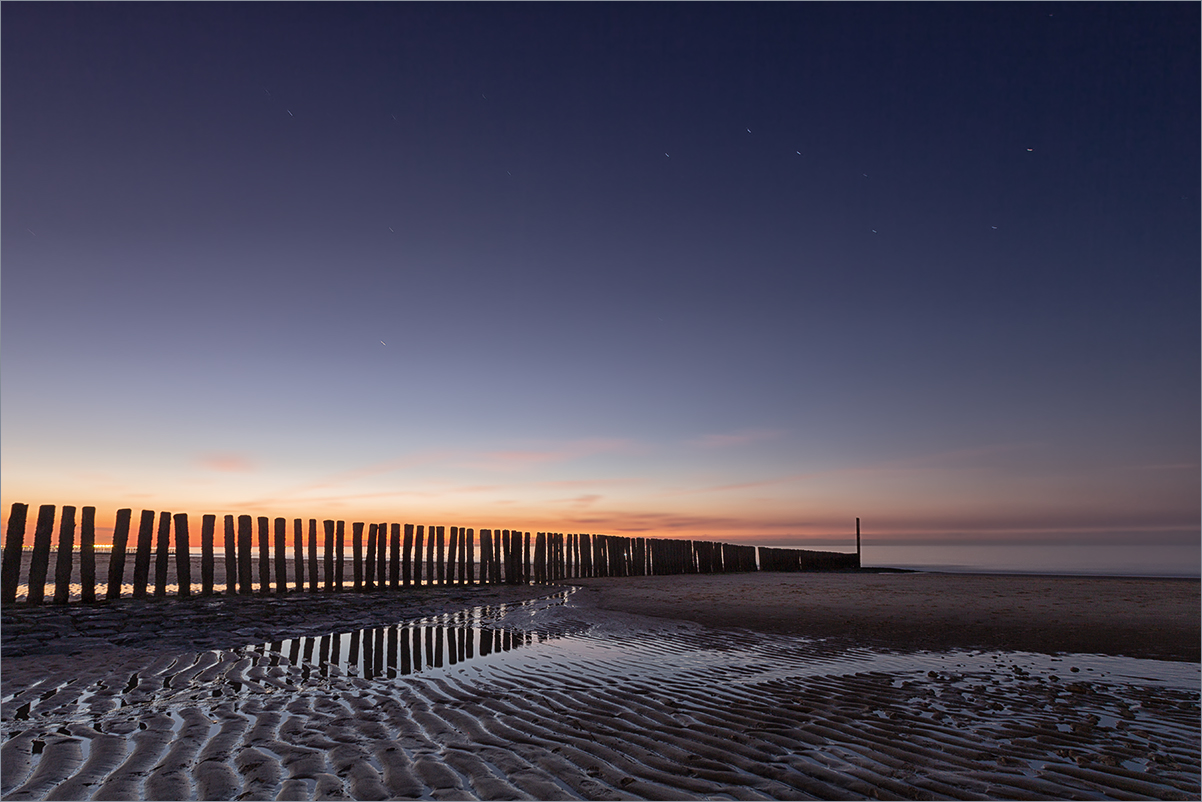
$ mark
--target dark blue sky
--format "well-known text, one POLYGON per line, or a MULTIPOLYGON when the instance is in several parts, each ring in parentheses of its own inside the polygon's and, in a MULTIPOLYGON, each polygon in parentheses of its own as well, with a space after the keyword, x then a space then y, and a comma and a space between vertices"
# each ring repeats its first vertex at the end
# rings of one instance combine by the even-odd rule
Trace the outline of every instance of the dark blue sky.
POLYGON ((282 515, 337 503, 395 514, 521 515, 555 528, 808 537, 868 509, 880 531, 902 537, 1199 539, 1199 6, 1190 3, 688 4, 3 4, 3 318, 5 495, 119 498, 146 492, 166 505, 279 509, 282 515), (87 477, 62 470, 86 462, 87 477))

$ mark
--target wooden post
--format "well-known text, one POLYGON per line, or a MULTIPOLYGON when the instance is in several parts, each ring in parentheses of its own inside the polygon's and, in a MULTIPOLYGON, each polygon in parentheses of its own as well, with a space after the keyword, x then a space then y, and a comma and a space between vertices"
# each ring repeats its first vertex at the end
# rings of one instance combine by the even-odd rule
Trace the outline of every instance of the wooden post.
POLYGON ((212 595, 213 591, 215 566, 214 557, 215 515, 207 514, 202 517, 202 550, 201 563, 202 595, 212 595))
POLYGON ((409 586, 412 580, 412 551, 414 531, 414 524, 404 524, 404 536, 402 552, 402 585, 409 586))
POLYGON ((336 545, 334 558, 335 572, 335 581, 334 586, 336 591, 341 591, 343 587, 345 555, 345 530, 344 521, 336 521, 335 536, 335 543, 336 545))
POLYGON ((427 584, 433 586, 436 581, 434 552, 436 543, 436 526, 429 526, 427 534, 426 572, 426 580, 427 584))
POLYGON ((40 605, 44 600, 46 576, 48 571, 49 555, 53 534, 53 526, 56 509, 54 505, 41 505, 39 509, 38 519, 35 530, 34 547, 30 563, 28 601, 30 605, 40 605))
POLYGON ((127 544, 131 520, 131 509, 119 509, 117 513, 113 536, 113 544, 108 569, 106 598, 111 599, 120 597, 124 574, 127 544))
POLYGON ((234 516, 226 514, 223 519, 224 529, 224 558, 226 594, 234 596, 237 592, 238 563, 237 556, 237 544, 234 525, 234 516))
POLYGON ((446 584, 454 584, 458 553, 459 528, 456 526, 451 526, 449 536, 449 553, 447 559, 447 569, 446 584))
POLYGON ((73 570, 75 531, 75 516, 76 508, 72 506, 64 506, 60 520, 59 543, 56 562, 54 604, 59 605, 68 603, 70 590, 70 582, 73 570))
POLYGON ((422 578, 423 547, 424 535, 424 525, 417 525, 415 528, 413 570, 413 581, 414 585, 420 586, 422 578))
POLYGON ((93 603, 96 599, 95 589, 96 583, 95 544, 95 507, 85 506, 81 510, 80 555, 81 577, 81 601, 85 603, 93 603))
POLYGON ((270 519, 260 515, 257 519, 258 527, 259 561, 259 590, 263 595, 270 592, 270 572, 271 568, 270 553, 270 519))
POLYGON ((149 578, 150 562, 153 545, 155 512, 144 509, 141 513, 137 546, 135 556, 133 592, 133 598, 140 598, 145 596, 149 578))
POLYGON ((466 532, 467 558, 466 564, 467 566, 467 581, 469 585, 475 585, 475 536, 473 528, 468 528, 466 532))
POLYGON ((3 562, 0 571, 0 603, 7 605, 15 602, 20 573, 28 508, 27 504, 13 502, 8 522, 3 552, 3 562))
POLYGON ((253 592, 252 583, 253 575, 252 568, 253 522, 249 515, 240 515, 238 519, 238 538, 237 547, 238 569, 238 590, 241 595, 248 595, 253 592))
POLYGON ((309 592, 317 592, 320 586, 319 575, 319 568, 317 538, 317 519, 309 519, 308 526, 308 550, 309 592))
POLYGON ((276 517, 273 522, 274 532, 274 557, 276 593, 282 594, 287 592, 287 520, 282 517, 276 517))
POLYGON ((534 581, 539 584, 543 583, 542 570, 542 559, 543 549, 545 545, 545 532, 537 532, 535 536, 534 555, 534 581))
MULTIPOLYGON (((360 592, 363 588, 363 536, 364 522, 352 522, 352 575, 353 589, 360 592)), ((374 547, 375 529, 375 524, 372 524, 369 535, 370 539, 369 544, 374 547)), ((373 558, 369 555, 369 561, 373 558)))
POLYGON ((493 558, 494 582, 499 584, 504 581, 502 574, 501 560, 502 550, 502 530, 494 530, 492 560, 493 558))
POLYGON ((386 588, 386 560, 387 556, 386 551, 387 545, 388 523, 378 523, 377 528, 376 557, 375 563, 376 573, 376 588, 382 590, 386 588))
POLYGON ((159 513, 159 523, 157 533, 155 557, 155 585, 154 596, 163 597, 166 593, 167 575, 170 562, 170 547, 171 513, 165 511, 159 513))
POLYGON ((444 539, 444 526, 437 526, 436 530, 437 538, 437 578, 439 586, 445 584, 445 562, 444 539))
POLYGON ((173 516, 176 536, 177 595, 186 597, 191 595, 191 562, 188 522, 186 513, 181 513, 173 516))
POLYGON ((480 532, 481 550, 480 569, 480 580, 481 584, 492 583, 492 576, 490 564, 491 547, 492 537, 490 529, 482 529, 480 532))
POLYGON ((305 586, 304 549, 304 538, 303 523, 302 519, 298 518, 294 520, 294 579, 297 592, 302 592, 305 586))
POLYGON ((466 544, 468 530, 464 527, 460 527, 459 532, 459 564, 458 575, 460 584, 467 584, 467 542, 466 544))
POLYGON ((393 523, 390 527, 389 558, 389 586, 393 589, 397 589, 400 585, 400 560, 401 538, 401 524, 393 523))
POLYGON ((502 530, 500 544, 505 565, 502 571, 499 575, 499 581, 506 582, 512 582, 512 566, 511 562, 512 556, 510 539, 511 535, 511 530, 502 530))

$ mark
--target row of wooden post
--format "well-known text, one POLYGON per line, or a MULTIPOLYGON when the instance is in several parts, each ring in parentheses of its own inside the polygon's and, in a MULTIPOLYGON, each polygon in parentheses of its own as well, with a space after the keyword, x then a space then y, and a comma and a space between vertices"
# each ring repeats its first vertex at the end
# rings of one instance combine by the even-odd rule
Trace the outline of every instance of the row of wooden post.
MULTIPOLYGON (((546 583, 570 578, 817 569, 858 566, 858 555, 785 549, 759 549, 758 562, 756 547, 711 542, 538 532, 535 536, 518 530, 480 530, 478 561, 475 532, 472 528, 370 523, 351 524, 352 590, 365 591, 421 585, 546 583)), ((223 552, 227 594, 345 590, 345 522, 323 520, 319 550, 318 519, 292 519, 292 578, 288 577, 288 519, 225 515, 223 552), (256 533, 258 557, 258 588, 254 582, 256 533)), ((132 596, 166 596, 174 530, 177 594, 192 595, 190 536, 187 514, 158 513, 141 511, 134 553, 132 596), (150 572, 152 556, 155 570, 152 591, 150 572)), ((12 504, 0 569, 0 602, 11 603, 16 600, 28 505, 12 504)), ((44 505, 39 508, 28 574, 28 603, 37 605, 44 601, 56 506, 44 505)), ((76 507, 64 506, 60 515, 53 602, 60 605, 69 601, 76 542, 76 507)), ((82 602, 94 602, 97 597, 94 506, 80 509, 79 563, 82 602)), ((120 598, 132 523, 132 509, 117 510, 105 598, 120 598)), ((214 593, 216 515, 203 515, 201 525, 200 594, 214 593)))

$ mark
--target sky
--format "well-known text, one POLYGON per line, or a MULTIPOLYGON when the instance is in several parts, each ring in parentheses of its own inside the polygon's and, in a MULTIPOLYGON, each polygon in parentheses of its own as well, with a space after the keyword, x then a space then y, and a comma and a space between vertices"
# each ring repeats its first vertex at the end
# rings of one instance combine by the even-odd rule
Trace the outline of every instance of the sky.
POLYGON ((94 505, 102 529, 120 508, 672 537, 847 550, 860 516, 867 541, 883 545, 1167 549, 1197 555, 1200 540, 1199 5, 1191 3, 405 4, 7 3, 0 10, 0 417, 0 493, 5 517, 11 503, 94 505))

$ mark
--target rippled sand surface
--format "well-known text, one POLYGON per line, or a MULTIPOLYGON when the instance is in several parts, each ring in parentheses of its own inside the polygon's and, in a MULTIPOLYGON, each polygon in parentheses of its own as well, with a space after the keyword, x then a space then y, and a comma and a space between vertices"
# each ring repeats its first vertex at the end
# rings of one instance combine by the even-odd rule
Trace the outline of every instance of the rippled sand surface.
POLYGON ((379 626, 201 652, 113 655, 67 677, 53 674, 4 684, 1 794, 6 799, 388 799, 759 799, 947 798, 1190 799, 1199 795, 1199 664, 1115 656, 954 649, 938 652, 855 647, 841 641, 648 617, 598 608, 596 595, 568 590, 537 600, 493 604, 379 626))

